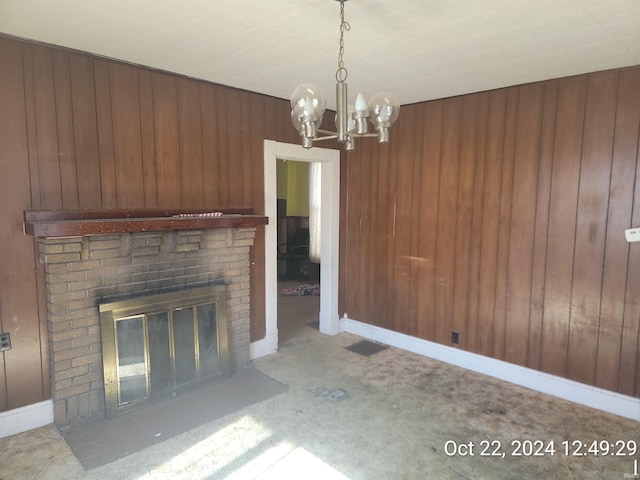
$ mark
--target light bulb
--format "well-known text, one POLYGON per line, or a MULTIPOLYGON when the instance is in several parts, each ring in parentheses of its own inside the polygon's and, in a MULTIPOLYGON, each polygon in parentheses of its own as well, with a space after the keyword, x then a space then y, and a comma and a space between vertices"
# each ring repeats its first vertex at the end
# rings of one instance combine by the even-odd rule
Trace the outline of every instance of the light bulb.
POLYGON ((298 86, 293 92, 291 96, 291 107, 298 115, 309 116, 307 117, 316 116, 319 118, 323 115, 326 107, 326 98, 322 90, 317 85, 306 83, 298 86))
POLYGON ((355 103, 355 110, 358 112, 366 112, 367 110, 367 104, 362 93, 358 93, 355 103))
POLYGON ((300 120, 300 119, 297 113, 293 110, 291 112, 291 121, 294 127, 299 133, 301 135, 305 134, 304 133, 304 127, 300 120))
MULTIPOLYGON (((363 135, 367 133, 367 121, 366 121, 369 116, 369 114, 366 102, 362 93, 358 93, 354 107, 355 111, 349 116, 355 121, 355 126, 354 126, 356 134, 363 135)), ((351 127, 348 131, 352 131, 351 127)))
POLYGON ((400 106, 396 97, 388 93, 378 93, 371 98, 368 105, 371 121, 375 127, 381 125, 389 126, 398 119, 400 106))

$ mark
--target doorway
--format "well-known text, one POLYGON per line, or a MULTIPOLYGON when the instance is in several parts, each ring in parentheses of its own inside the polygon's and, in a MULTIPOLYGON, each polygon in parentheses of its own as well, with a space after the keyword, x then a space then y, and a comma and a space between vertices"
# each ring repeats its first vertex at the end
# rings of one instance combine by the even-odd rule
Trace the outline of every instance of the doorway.
POLYGON ((334 335, 339 334, 338 299, 339 214, 340 194, 340 151, 321 148, 304 149, 303 146, 264 140, 265 215, 270 219, 265 229, 265 309, 266 331, 265 338, 251 344, 251 358, 257 358, 277 351, 278 343, 277 317, 278 313, 277 301, 278 291, 277 258, 277 159, 304 162, 319 162, 321 166, 321 245, 320 294, 319 329, 323 334, 334 335))
POLYGON ((319 326, 320 264, 314 252, 319 251, 315 241, 319 238, 311 234, 316 232, 316 214, 320 212, 321 202, 311 201, 312 183, 319 188, 320 184, 313 181, 320 176, 320 163, 314 163, 277 159, 277 235, 278 249, 277 254, 278 286, 277 303, 278 313, 277 322, 279 346, 309 331, 308 326, 318 330, 319 326), (315 250, 311 251, 312 243, 315 250))

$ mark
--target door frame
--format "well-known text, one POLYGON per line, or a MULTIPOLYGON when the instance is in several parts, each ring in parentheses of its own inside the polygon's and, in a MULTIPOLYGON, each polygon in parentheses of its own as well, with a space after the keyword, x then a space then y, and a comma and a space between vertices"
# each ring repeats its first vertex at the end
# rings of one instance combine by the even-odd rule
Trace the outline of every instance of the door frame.
POLYGON ((329 335, 337 335, 340 331, 338 308, 339 252, 340 160, 340 151, 317 147, 306 149, 299 145, 276 142, 271 140, 264 140, 264 189, 265 215, 270 219, 265 228, 265 338, 251 344, 251 358, 257 358, 276 352, 278 347, 277 312, 277 183, 276 171, 278 160, 284 160, 306 162, 319 162, 321 166, 321 253, 322 262, 320 272, 320 302, 319 325, 320 332, 329 335))

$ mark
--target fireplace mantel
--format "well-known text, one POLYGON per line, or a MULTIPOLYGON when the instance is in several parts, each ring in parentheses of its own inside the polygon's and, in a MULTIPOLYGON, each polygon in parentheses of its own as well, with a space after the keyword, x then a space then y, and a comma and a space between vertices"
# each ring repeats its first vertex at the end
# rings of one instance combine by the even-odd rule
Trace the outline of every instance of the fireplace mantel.
POLYGON ((268 224, 268 217, 255 215, 252 208, 214 209, 213 210, 193 209, 117 209, 93 210, 24 211, 24 232, 35 237, 43 237, 52 238, 107 234, 183 230, 192 230, 255 227, 268 224))

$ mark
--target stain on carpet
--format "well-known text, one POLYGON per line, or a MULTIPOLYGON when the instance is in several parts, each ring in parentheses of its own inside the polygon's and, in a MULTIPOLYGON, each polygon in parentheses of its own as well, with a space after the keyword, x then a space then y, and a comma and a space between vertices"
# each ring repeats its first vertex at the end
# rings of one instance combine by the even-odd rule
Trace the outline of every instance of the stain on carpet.
POLYGON ((350 398, 347 390, 342 388, 330 389, 324 386, 319 386, 310 392, 316 397, 321 397, 328 401, 332 403, 337 403, 350 398))
POLYGON ((348 350, 361 355, 366 356, 370 356, 386 349, 390 347, 379 343, 373 342, 367 340, 363 340, 346 347, 344 347, 348 350))

